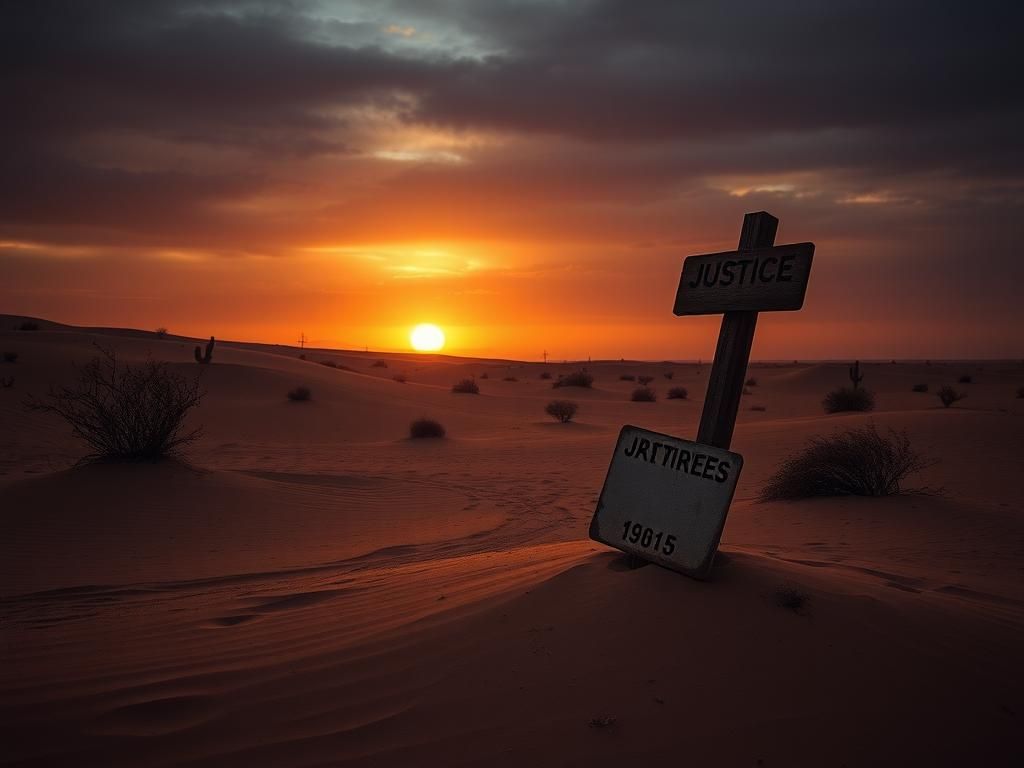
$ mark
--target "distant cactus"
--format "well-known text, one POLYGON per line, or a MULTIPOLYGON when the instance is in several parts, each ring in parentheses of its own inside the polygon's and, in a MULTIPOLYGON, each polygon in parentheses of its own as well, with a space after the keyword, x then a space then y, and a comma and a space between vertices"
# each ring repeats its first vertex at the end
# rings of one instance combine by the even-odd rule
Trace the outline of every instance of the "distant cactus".
POLYGON ((849 367, 849 373, 848 373, 850 380, 853 384, 854 389, 858 389, 860 384, 863 380, 863 376, 860 372, 859 361, 855 361, 853 365, 849 367))
POLYGON ((212 360, 213 351, 215 344, 215 338, 211 335, 209 342, 206 344, 205 355, 202 351, 200 346, 196 346, 194 350, 194 355, 197 362, 201 364, 209 364, 212 360))

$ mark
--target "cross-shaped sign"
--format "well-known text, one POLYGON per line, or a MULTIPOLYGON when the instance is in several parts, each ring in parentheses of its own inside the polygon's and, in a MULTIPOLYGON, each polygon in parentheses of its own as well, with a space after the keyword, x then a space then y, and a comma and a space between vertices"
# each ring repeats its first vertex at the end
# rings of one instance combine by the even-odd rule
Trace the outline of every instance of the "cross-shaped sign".
POLYGON ((743 463, 741 455, 729 451, 759 311, 801 309, 804 300, 814 249, 813 243, 773 246, 779 220, 766 212, 746 213, 737 251, 691 256, 685 260, 674 308, 675 315, 724 313, 696 442, 680 439, 628 425, 621 430, 590 528, 590 538, 697 578, 708 577, 743 463))

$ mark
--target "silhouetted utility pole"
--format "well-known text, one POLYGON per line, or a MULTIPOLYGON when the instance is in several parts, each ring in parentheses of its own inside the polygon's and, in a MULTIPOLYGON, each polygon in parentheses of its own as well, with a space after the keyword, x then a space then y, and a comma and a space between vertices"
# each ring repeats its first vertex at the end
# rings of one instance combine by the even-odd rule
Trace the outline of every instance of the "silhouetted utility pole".
POLYGON ((300 348, 304 348, 304 346, 306 342, 306 338, 303 331, 300 334, 300 338, 298 341, 299 345, 300 343, 300 348))
POLYGON ((547 363, 548 355, 548 354, 547 350, 543 350, 543 360, 545 364, 547 363))

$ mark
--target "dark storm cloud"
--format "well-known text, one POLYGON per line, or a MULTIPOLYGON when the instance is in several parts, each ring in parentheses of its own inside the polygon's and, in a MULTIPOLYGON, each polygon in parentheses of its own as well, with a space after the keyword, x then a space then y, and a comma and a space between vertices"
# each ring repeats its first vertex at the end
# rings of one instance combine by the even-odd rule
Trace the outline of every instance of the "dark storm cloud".
MULTIPOLYGON (((907 174, 941 174, 944 182, 1002 178, 1020 185, 1024 115, 1023 63, 1017 39, 1024 13, 1017 3, 877 3, 567 2, 489 2, 414 0, 359 4, 341 1, 289 3, 35 0, 7 5, 0 33, 0 93, 7 117, 0 125, 5 150, 0 162, 0 218, 15 224, 81 217, 75 198, 105 200, 123 214, 161 205, 170 210, 263 187, 271 164, 287 158, 361 152, 360 135, 350 110, 371 105, 413 124, 503 132, 535 142, 523 174, 514 157, 494 163, 483 157, 479 173, 492 172, 495 188, 506 178, 523 193, 550 185, 544 175, 578 176, 567 188, 580 199, 603 195, 587 183, 623 190, 668 190, 683 180, 726 174, 828 172, 856 189, 886 186, 907 174), (88 138, 129 135, 245 151, 251 155, 252 171, 222 178, 215 169, 192 167, 164 173, 121 167, 90 168, 80 146, 88 138), (386 45, 381 31, 390 22, 433 31, 398 47, 386 45)), ((467 175, 451 169, 452 184, 467 175)), ((83 206, 99 216, 100 204, 83 206)))

